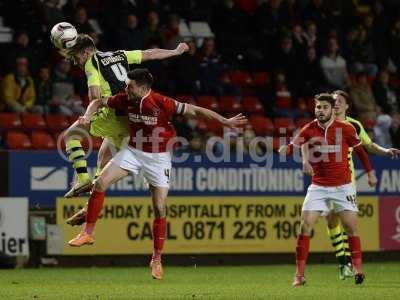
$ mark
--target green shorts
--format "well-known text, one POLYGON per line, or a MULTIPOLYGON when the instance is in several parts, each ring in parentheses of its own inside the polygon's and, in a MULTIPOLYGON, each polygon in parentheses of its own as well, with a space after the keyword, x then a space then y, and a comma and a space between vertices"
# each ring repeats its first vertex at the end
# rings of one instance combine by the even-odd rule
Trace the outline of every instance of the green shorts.
POLYGON ((97 137, 108 138, 119 149, 121 148, 124 139, 129 136, 128 116, 116 116, 115 112, 112 108, 104 107, 91 118, 90 129, 90 134, 97 137))

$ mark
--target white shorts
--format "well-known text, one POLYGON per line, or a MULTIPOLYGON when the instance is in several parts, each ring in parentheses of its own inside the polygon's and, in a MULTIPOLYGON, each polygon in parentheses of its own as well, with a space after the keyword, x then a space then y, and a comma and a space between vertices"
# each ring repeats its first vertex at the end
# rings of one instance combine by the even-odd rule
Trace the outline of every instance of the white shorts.
POLYGON ((154 153, 144 152, 129 146, 127 146, 116 154, 111 161, 120 167, 137 175, 141 170, 144 177, 150 185, 157 187, 169 187, 171 168, 171 152, 154 153))
POLYGON ((307 210, 312 211, 321 211, 325 214, 332 210, 336 212, 346 211, 344 210, 358 212, 356 200, 356 190, 353 183, 347 184, 335 187, 327 187, 311 184, 308 188, 307 192, 302 208, 303 211, 307 210))

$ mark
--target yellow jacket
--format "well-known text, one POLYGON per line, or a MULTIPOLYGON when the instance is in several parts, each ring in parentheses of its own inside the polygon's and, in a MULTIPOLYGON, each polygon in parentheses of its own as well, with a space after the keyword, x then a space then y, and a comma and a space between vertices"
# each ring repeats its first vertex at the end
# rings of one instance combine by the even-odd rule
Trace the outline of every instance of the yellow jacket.
POLYGON ((27 80, 25 88, 22 88, 18 83, 14 74, 7 74, 3 79, 1 83, 1 94, 0 96, 1 100, 0 104, 0 108, 5 105, 13 107, 17 103, 27 108, 31 108, 35 102, 36 96, 34 84, 33 79, 29 76, 25 79, 27 80))

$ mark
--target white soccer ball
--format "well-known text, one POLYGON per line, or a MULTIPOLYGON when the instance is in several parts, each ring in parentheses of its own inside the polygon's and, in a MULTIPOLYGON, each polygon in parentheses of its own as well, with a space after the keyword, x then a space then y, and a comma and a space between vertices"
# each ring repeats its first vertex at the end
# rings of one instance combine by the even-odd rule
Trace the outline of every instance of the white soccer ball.
POLYGON ((59 49, 64 50, 68 49, 74 46, 76 43, 77 38, 78 34, 76 28, 71 24, 66 22, 62 22, 57 24, 52 28, 50 37, 53 44, 53 45, 59 49))

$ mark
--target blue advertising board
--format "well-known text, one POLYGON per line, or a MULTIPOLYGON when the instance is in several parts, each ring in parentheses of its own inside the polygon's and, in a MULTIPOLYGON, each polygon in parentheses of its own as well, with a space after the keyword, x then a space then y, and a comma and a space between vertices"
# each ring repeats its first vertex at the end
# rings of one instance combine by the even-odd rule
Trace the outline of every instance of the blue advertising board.
MULTIPOLYGON (((244 156, 241 161, 234 158, 229 161, 214 162, 204 155, 188 155, 186 159, 180 162, 174 162, 171 177, 171 184, 170 195, 179 196, 206 196, 231 195, 242 196, 304 195, 311 180, 302 173, 302 166, 291 158, 284 162, 280 161, 279 155, 274 155, 270 162, 257 162, 249 156, 244 156)), ((63 195, 69 187, 74 178, 74 173, 69 163, 62 158, 57 151, 38 151, 32 152, 14 151, 9 153, 9 196, 16 197, 29 197, 31 208, 53 208, 55 204, 55 198, 63 195)), ((357 186, 359 194, 390 195, 400 194, 400 161, 387 158, 371 156, 371 160, 376 170, 379 181, 376 188, 369 188, 365 173, 357 168, 357 186)), ((129 175, 113 185, 106 194, 112 196, 139 196, 148 195, 148 189, 141 176, 129 175)), ((94 174, 97 153, 92 153, 88 159, 89 171, 94 174)))

